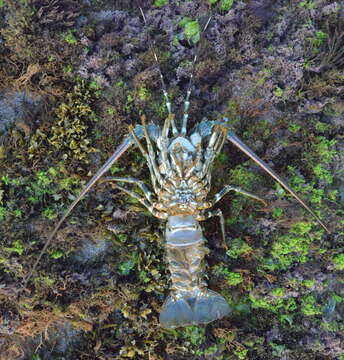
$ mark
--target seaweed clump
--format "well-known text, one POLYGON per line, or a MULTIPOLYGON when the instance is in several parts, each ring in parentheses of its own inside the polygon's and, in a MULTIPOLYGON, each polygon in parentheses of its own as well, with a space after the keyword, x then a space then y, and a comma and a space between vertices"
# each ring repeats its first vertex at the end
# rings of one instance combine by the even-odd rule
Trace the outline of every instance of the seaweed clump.
POLYGON ((92 107, 93 104, 99 95, 99 86, 94 82, 89 83, 84 80, 79 80, 71 92, 67 93, 67 100, 56 107, 55 111, 57 118, 56 124, 53 125, 48 133, 38 129, 31 139, 31 143, 28 150, 31 158, 40 153, 48 149, 49 152, 56 151, 62 152, 62 159, 84 160, 90 152, 97 151, 91 146, 90 133, 90 128, 97 122, 97 117, 92 107))

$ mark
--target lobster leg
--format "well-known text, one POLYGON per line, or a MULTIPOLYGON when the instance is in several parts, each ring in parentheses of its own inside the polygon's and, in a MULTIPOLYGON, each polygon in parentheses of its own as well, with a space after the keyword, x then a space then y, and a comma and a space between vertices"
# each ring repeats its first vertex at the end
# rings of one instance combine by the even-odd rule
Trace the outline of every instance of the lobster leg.
POLYGON ((130 178, 116 177, 107 177, 100 180, 99 183, 110 182, 124 182, 137 185, 141 190, 144 194, 147 200, 151 202, 152 202, 154 196, 152 192, 151 192, 143 181, 134 178, 128 177, 130 178))
POLYGON ((122 187, 122 186, 115 184, 113 184, 114 187, 129 195, 131 197, 136 199, 150 211, 154 209, 153 208, 152 203, 135 192, 122 187))
POLYGON ((264 199, 263 199, 258 196, 244 190, 238 187, 234 187, 230 185, 226 185, 225 187, 216 194, 215 193, 214 199, 209 202, 210 204, 209 208, 210 207, 214 206, 215 204, 216 203, 222 199, 229 191, 234 191, 242 194, 252 198, 261 202, 265 205, 263 206, 267 206, 267 204, 264 199))
POLYGON ((129 126, 129 130, 130 132, 133 137, 135 143, 138 147, 145 158, 147 162, 148 168, 149 168, 151 177, 152 183, 155 193, 158 193, 159 191, 158 187, 157 186, 157 181, 156 172, 153 166, 151 157, 149 155, 146 150, 141 143, 138 137, 135 133, 134 128, 131 126, 129 126))
POLYGON ((140 202, 141 204, 145 206, 152 215, 160 219, 166 220, 168 216, 168 214, 167 213, 163 211, 159 211, 155 206, 156 202, 152 202, 151 196, 152 198, 152 193, 146 188, 145 184, 141 181, 136 179, 130 178, 113 178, 109 177, 111 178, 105 179, 105 181, 118 181, 127 182, 129 183, 134 182, 141 188, 145 195, 146 199, 145 199, 135 192, 124 188, 123 187, 116 184, 114 184, 114 187, 134 198, 140 202), (142 187, 139 185, 145 185, 142 187), (144 192, 148 191, 148 193, 144 192))
MULTIPOLYGON (((238 187, 234 187, 230 185, 226 185, 223 189, 216 194, 215 195, 213 200, 207 202, 206 204, 206 208, 210 208, 212 207, 219 201, 230 191, 235 191, 242 194, 250 197, 262 202, 267 207, 267 203, 261 198, 238 187)), ((213 211, 207 211, 197 217, 198 222, 199 221, 203 221, 212 217, 217 216, 219 217, 223 241, 226 248, 227 247, 225 239, 226 239, 225 234, 225 223, 223 215, 221 209, 217 209, 213 211)))
POLYGON ((214 158, 218 155, 221 150, 221 149, 226 138, 226 135, 227 129, 223 127, 216 125, 215 125, 211 134, 207 148, 206 147, 204 158, 205 156, 205 161, 202 168, 200 178, 203 178, 205 175, 210 173, 209 169, 210 169, 213 163, 214 158))
MULTIPOLYGON (((49 236, 28 275, 24 280, 22 288, 25 288, 27 284, 45 252, 56 234, 58 230, 68 216, 74 208, 79 202, 93 186, 101 177, 103 174, 109 170, 116 160, 118 160, 133 143, 133 136, 127 136, 125 140, 119 146, 111 156, 84 187, 79 195, 67 209, 62 217, 56 225, 52 232, 49 236)), ((133 130, 133 134, 138 137, 142 137, 141 129, 142 128, 138 126, 133 130)))
POLYGON ((227 250, 228 248, 226 243, 225 228, 225 222, 223 214, 221 210, 222 209, 218 209, 211 211, 207 211, 200 215, 196 218, 199 221, 203 221, 208 219, 212 217, 218 216, 220 221, 221 230, 223 241, 224 246, 226 249, 227 250))
POLYGON ((246 145, 231 131, 226 138, 253 160, 272 177, 284 188, 312 215, 323 228, 329 233, 331 233, 327 227, 321 220, 310 208, 291 188, 282 178, 278 175, 261 159, 246 145))
POLYGON ((146 140, 149 156, 155 175, 161 187, 163 180, 160 173, 157 165, 155 152, 154 152, 151 140, 147 130, 146 120, 144 114, 141 118, 143 127, 143 130, 144 136, 146 140))

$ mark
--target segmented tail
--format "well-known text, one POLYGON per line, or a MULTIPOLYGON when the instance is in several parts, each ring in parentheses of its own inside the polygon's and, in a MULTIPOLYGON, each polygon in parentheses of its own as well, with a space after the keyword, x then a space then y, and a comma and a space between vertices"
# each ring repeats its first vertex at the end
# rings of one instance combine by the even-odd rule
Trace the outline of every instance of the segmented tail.
POLYGON ((224 298, 219 294, 207 288, 207 285, 204 279, 205 267, 204 257, 209 251, 205 244, 206 239, 203 236, 202 231, 197 221, 191 216, 173 216, 168 219, 165 248, 166 248, 166 257, 171 275, 172 282, 170 295, 167 298, 160 314, 160 323, 163 328, 174 328, 184 326, 202 324, 208 323, 226 316, 230 313, 230 307, 224 298))

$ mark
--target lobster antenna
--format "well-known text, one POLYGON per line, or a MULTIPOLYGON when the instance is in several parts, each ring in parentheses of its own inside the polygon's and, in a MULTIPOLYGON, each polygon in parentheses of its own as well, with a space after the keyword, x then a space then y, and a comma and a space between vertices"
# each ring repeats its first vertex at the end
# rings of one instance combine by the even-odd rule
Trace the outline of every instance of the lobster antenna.
POLYGON ((144 23, 148 30, 148 41, 150 50, 153 52, 155 63, 158 69, 161 83, 162 90, 164 95, 169 116, 171 118, 171 122, 173 135, 177 135, 178 131, 176 127, 174 117, 170 115, 172 115, 171 107, 171 103, 168 96, 167 89, 158 58, 156 52, 155 43, 152 39, 147 25, 147 21, 144 13, 142 8, 139 5, 139 7, 144 23))
POLYGON ((188 86, 185 99, 184 102, 184 111, 182 123, 181 133, 182 135, 186 135, 187 125, 188 118, 189 116, 188 112, 190 103, 189 99, 191 94, 191 90, 194 76, 196 61, 197 63, 201 42, 203 33, 205 32, 211 20, 212 16, 210 16, 207 21, 201 32, 200 37, 200 39, 196 48, 195 55, 193 59, 190 77, 188 86))

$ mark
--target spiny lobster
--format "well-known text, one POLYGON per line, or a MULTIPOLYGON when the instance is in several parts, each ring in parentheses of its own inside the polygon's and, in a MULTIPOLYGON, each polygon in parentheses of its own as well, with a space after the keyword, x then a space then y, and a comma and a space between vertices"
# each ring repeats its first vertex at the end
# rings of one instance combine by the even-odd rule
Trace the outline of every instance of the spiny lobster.
MULTIPOLYGON (((91 188, 132 145, 136 145, 146 160, 149 168, 153 193, 143 181, 128 177, 109 177, 102 180, 118 183, 126 183, 135 185, 142 191, 143 195, 115 184, 116 188, 136 199, 156 217, 166 221, 165 242, 166 256, 172 281, 171 292, 164 303, 160 316, 160 322, 163 327, 168 328, 207 323, 223 317, 230 313, 230 307, 221 295, 207 288, 204 278, 204 257, 209 251, 205 245, 206 241, 199 222, 218 215, 220 221, 222 237, 225 238, 224 218, 220 209, 209 210, 230 191, 235 191, 265 203, 263 199, 237 187, 227 185, 211 199, 207 199, 211 186, 211 173, 215 158, 219 155, 226 140, 228 140, 253 160, 293 196, 318 222, 328 233, 329 231, 320 219, 289 186, 262 160, 231 131, 228 120, 202 121, 191 130, 187 129, 189 104, 194 69, 197 59, 197 49, 192 64, 192 70, 184 104, 184 112, 180 127, 177 126, 153 42, 149 35, 149 44, 158 68, 168 115, 162 127, 153 123, 147 124, 144 116, 141 117, 142 124, 130 128, 130 132, 112 155, 87 184, 54 228, 25 281, 26 285, 50 243, 63 222, 77 204, 91 188), (142 144, 141 139, 145 139, 146 147, 142 144)), ((143 9, 139 8, 146 26, 147 22, 143 9)), ((204 26, 203 32, 208 28, 210 17, 204 26)))

